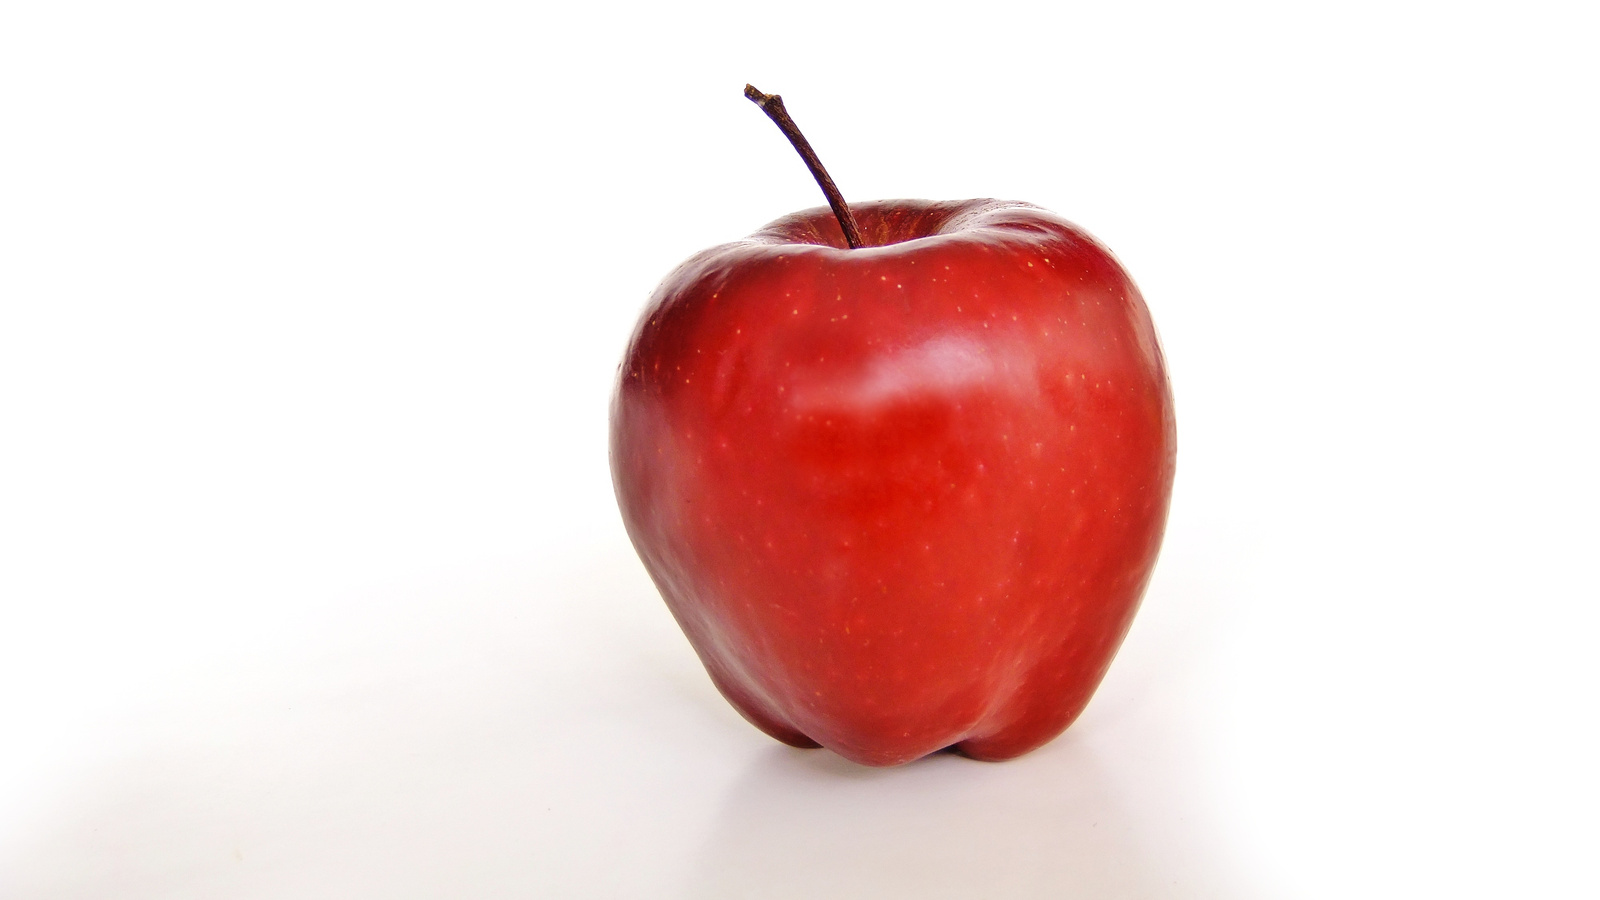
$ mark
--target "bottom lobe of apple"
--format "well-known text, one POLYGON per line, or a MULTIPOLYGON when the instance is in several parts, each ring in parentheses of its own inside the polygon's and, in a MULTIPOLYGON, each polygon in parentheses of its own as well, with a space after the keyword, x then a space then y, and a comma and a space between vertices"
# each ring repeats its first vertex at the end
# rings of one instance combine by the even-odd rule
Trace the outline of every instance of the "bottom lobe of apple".
MULTIPOLYGON (((996 762, 1019 757, 1047 743, 1066 729, 1077 716, 1076 711, 1065 721, 1020 723, 997 733, 981 737, 968 736, 952 741, 948 738, 909 743, 888 739, 847 741, 835 739, 826 748, 856 763, 877 767, 899 766, 941 751, 953 752, 976 760, 996 762)), ((802 749, 822 749, 823 744, 769 716, 761 713, 748 701, 724 690, 724 695, 745 718, 766 734, 787 745, 802 749)))
MULTIPOLYGON (((791 708, 811 708, 817 719, 804 729, 775 711, 774 704, 737 685, 755 683, 750 679, 732 680, 717 659, 703 658, 714 685, 740 714, 768 736, 799 749, 826 748, 854 762, 873 767, 896 767, 944 750, 981 761, 999 762, 1024 755, 1055 739, 1081 715, 1109 667, 1110 657, 1087 657, 1070 643, 1062 644, 1053 658, 1036 662, 1029 683, 1001 693, 979 689, 964 691, 960 687, 930 682, 929 691, 953 694, 939 712, 866 718, 847 700, 841 703, 792 704, 791 708)), ((1134 601, 1109 633, 1091 643, 1119 645, 1138 605, 1134 601)))

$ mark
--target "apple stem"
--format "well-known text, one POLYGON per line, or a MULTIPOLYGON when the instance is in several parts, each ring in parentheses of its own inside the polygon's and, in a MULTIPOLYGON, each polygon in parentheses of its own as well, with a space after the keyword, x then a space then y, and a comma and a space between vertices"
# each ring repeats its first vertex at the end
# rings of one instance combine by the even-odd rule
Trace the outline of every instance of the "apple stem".
POLYGON ((852 250, 863 246, 858 226, 840 191, 825 169, 811 146, 787 112, 780 95, 763 93, 748 83, 744 90, 745 96, 757 105, 780 129, 801 157, 823 192, 840 225, 848 245, 852 250))

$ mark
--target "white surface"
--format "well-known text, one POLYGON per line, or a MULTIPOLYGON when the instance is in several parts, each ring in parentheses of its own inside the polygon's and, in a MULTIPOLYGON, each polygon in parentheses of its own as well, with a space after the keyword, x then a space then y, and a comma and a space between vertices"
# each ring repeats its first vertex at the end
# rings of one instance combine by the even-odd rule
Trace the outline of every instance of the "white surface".
POLYGON ((1597 142, 1595 28, 1582 4, 1525 4, 1504 12, 1445 4, 1028 7, 845 6, 540 10, 536 4, 9 4, 0 15, 0 898, 649 897, 1571 897, 1596 895, 1596 510, 1597 142), (821 199, 772 126, 738 94, 746 80, 783 95, 849 197, 1025 198, 1077 220, 1114 247, 1143 287, 1165 340, 1179 404, 1180 473, 1167 547, 1143 611, 1102 692, 1068 735, 1026 759, 994 766, 943 756, 884 772, 778 746, 742 722, 712 690, 626 545, 610 494, 604 439, 608 384, 634 317, 654 283, 683 257, 821 199))

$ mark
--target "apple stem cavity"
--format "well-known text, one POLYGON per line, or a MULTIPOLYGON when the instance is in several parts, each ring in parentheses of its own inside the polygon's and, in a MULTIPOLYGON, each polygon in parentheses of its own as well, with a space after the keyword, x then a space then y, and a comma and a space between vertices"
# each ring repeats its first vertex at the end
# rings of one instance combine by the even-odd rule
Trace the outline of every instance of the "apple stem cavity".
POLYGON ((827 172, 813 149, 786 110, 780 96, 775 94, 765 94, 747 83, 744 90, 745 96, 757 105, 779 128, 801 157, 822 190, 840 225, 849 248, 857 249, 863 246, 858 226, 839 189, 827 172))

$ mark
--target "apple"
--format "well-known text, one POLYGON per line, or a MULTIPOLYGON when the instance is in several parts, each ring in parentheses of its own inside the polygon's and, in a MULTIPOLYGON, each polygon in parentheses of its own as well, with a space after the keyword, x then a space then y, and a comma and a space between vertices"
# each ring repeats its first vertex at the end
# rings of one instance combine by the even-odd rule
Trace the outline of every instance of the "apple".
POLYGON ((720 692, 757 728, 794 747, 822 746, 867 766, 898 765, 946 748, 986 761, 1013 758, 1054 739, 1083 711, 1127 632, 1158 557, 1175 472, 1175 422, 1169 381, 1156 331, 1137 287, 1110 252, 1081 229, 1041 208, 1014 202, 895 200, 845 205, 781 217, 749 238, 701 252, 677 268, 653 293, 628 346, 612 400, 610 452, 615 489, 625 527, 650 575, 720 692))

